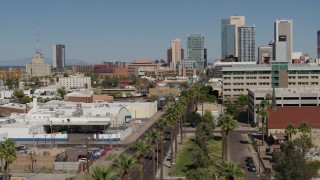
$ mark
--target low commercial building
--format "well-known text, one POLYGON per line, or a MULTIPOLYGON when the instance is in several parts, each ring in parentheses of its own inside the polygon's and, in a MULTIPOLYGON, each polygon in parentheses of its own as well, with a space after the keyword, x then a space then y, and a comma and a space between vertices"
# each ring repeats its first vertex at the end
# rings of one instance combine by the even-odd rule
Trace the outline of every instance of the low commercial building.
POLYGON ((224 103, 228 103, 236 100, 237 96, 248 93, 247 89, 268 88, 273 88, 271 87, 280 88, 320 88, 319 80, 320 78, 320 66, 315 66, 307 64, 288 64, 288 62, 274 61, 269 64, 245 65, 233 65, 230 67, 223 67, 222 72, 222 81, 223 99, 224 103))
POLYGON ((171 88, 167 86, 159 86, 155 88, 149 88, 149 95, 152 96, 171 96, 175 97, 179 95, 180 93, 180 89, 176 88, 171 88))
POLYGON ((82 89, 86 88, 87 89, 91 89, 91 77, 87 77, 83 75, 74 75, 76 76, 65 77, 61 77, 59 78, 58 87, 61 88, 63 87, 67 89, 65 90, 76 89, 82 89))
POLYGON ((157 112, 157 102, 135 102, 105 103, 79 103, 59 101, 52 101, 39 105, 35 97, 32 103, 31 102, 32 109, 26 113, 12 113, 10 117, 15 123, 4 125, 0 128, 0 134, 8 133, 8 137, 16 141, 26 141, 30 142, 35 141, 52 143, 53 142, 67 142, 69 137, 68 134, 77 133, 88 133, 92 135, 94 141, 117 141, 121 140, 132 133, 132 128, 125 125, 133 118, 145 119, 150 118, 157 112))
POLYGON ((0 73, 0 79, 6 81, 4 80, 17 79, 21 79, 21 71, 18 69, 14 70, 1 70, 0 73))
POLYGON ((79 90, 81 91, 77 91, 69 93, 66 95, 64 100, 67 101, 74 102, 91 103, 98 103, 113 102, 113 98, 114 99, 112 96, 104 95, 94 95, 94 92, 90 90, 79 90))
POLYGON ((144 76, 148 73, 146 72, 155 71, 159 68, 159 64, 152 63, 150 60, 144 59, 139 59, 130 64, 126 64, 127 70, 128 68, 128 73, 129 75, 144 76))

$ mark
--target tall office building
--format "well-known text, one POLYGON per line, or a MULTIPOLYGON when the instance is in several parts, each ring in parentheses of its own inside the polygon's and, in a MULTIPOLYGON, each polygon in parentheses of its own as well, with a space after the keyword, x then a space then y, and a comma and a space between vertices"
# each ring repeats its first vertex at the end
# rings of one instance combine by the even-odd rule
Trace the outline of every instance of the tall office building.
POLYGON ((196 65, 200 73, 203 73, 204 71, 204 36, 200 34, 190 34, 189 36, 188 34, 187 47, 187 53, 188 61, 195 61, 196 63, 196 65))
POLYGON ((53 45, 53 67, 56 68, 64 68, 65 66, 65 45, 59 44, 55 45, 53 45))
MULTIPOLYGON (((167 66, 170 66, 170 64, 172 61, 172 48, 171 46, 168 50, 167 48, 167 66)), ((181 61, 184 61, 184 50, 185 49, 181 48, 181 54, 180 52, 181 55, 181 59, 180 57, 181 61)))
POLYGON ((317 33, 317 54, 319 60, 320 58, 320 29, 317 33))
POLYGON ((207 48, 204 48, 204 67, 206 68, 208 65, 207 52, 207 48))
POLYGON ((255 61, 255 28, 254 26, 248 27, 250 26, 243 26, 238 28, 238 48, 239 46, 238 54, 238 58, 240 62, 244 62, 255 61))
POLYGON ((273 58, 272 55, 273 57, 273 46, 269 46, 271 45, 267 46, 262 46, 258 47, 258 63, 261 64, 269 64, 270 62, 273 58))
POLYGON ((292 35, 292 20, 276 20, 274 23, 274 40, 275 44, 274 49, 274 53, 273 57, 278 61, 290 61, 291 63, 292 57, 292 43, 293 38, 292 35), (282 51, 284 50, 285 52, 282 51), (282 59, 277 59, 280 58, 282 59))
POLYGON ((228 19, 222 19, 221 24, 221 57, 222 59, 230 57, 238 57, 238 53, 239 49, 238 44, 238 27, 241 27, 245 25, 245 17, 243 16, 230 16, 230 18, 228 19))
POLYGON ((181 58, 181 52, 180 43, 180 39, 174 39, 173 41, 172 39, 171 46, 172 51, 171 54, 172 56, 170 64, 170 68, 172 69, 176 69, 176 66, 179 60, 180 62, 181 58))

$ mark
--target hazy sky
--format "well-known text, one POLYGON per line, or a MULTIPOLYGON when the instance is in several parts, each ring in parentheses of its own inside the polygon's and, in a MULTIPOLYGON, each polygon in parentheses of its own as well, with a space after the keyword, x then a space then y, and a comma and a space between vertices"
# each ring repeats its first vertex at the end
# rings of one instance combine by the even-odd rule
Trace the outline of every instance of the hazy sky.
POLYGON ((33 56, 36 49, 36 43, 37 21, 40 26, 40 48, 46 58, 52 58, 52 45, 59 43, 66 45, 66 59, 76 59, 85 61, 89 63, 98 63, 104 60, 119 60, 131 62, 135 59, 144 58, 155 59, 166 58, 166 49, 170 47, 171 39, 181 38, 182 47, 186 48, 187 34, 200 33, 205 36, 205 46, 208 50, 209 60, 220 58, 221 19, 234 15, 245 15, 247 25, 256 25, 256 48, 261 45, 267 45, 269 41, 273 39, 273 23, 275 19, 293 19, 293 50, 310 54, 312 57, 316 57, 316 33, 320 28, 319 0, 308 0, 304 1, 294 0, 177 0, 58 0, 51 1, 37 0, 2 0, 0 4, 0 61, 20 59, 33 56))

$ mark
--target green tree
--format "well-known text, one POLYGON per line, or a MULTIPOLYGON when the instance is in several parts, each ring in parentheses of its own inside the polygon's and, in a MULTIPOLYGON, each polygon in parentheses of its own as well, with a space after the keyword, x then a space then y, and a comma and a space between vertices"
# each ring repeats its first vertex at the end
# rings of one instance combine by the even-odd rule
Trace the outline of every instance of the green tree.
POLYGON ((286 128, 285 131, 286 134, 288 134, 288 137, 289 141, 292 141, 292 134, 296 134, 297 132, 297 130, 295 126, 293 125, 295 124, 289 123, 286 128))
POLYGON ((224 115, 222 116, 221 116, 218 122, 218 126, 220 127, 222 131, 222 135, 223 151, 223 161, 228 161, 229 158, 228 153, 228 136, 229 132, 236 128, 236 124, 237 122, 238 121, 234 120, 233 116, 228 115, 224 115))
POLYGON ((214 175, 210 169, 204 168, 196 168, 198 169, 193 169, 187 172, 186 179, 189 180, 207 180, 214 179, 214 175))
MULTIPOLYGON (((160 132, 162 137, 164 137, 164 129, 168 124, 168 123, 164 118, 160 118, 156 123, 156 127, 159 129, 159 133, 160 132)), ((163 144, 163 140, 160 140, 160 164, 161 162, 160 171, 160 179, 163 180, 163 164, 162 166, 163 160, 164 149, 163 144)))
POLYGON ((64 87, 60 88, 58 88, 57 91, 60 95, 63 100, 64 98, 64 97, 67 93, 64 87))
POLYGON ((311 125, 306 121, 302 121, 304 122, 301 122, 299 129, 300 132, 304 134, 311 133, 311 125))
POLYGON ((196 168, 208 168, 211 163, 210 158, 208 152, 206 152, 201 148, 197 146, 192 150, 192 154, 193 164, 195 167, 196 168))
POLYGON ((209 110, 206 110, 203 118, 203 122, 207 123, 211 125, 213 124, 213 119, 214 121, 212 114, 209 110))
POLYGON ((136 143, 131 144, 130 149, 134 152, 136 157, 137 157, 137 159, 140 164, 140 180, 141 180, 145 179, 143 177, 143 170, 144 158, 145 158, 144 154, 148 152, 150 152, 151 148, 144 140, 139 140, 135 142, 136 143))
POLYGON ((9 174, 9 166, 16 158, 16 152, 15 143, 12 139, 8 138, 3 141, 0 142, 0 149, 1 167, 2 167, 4 168, 3 175, 4 178, 2 179, 7 179, 7 178, 9 174), (3 167, 3 163, 3 162, 5 163, 3 167))
POLYGON ((281 151, 274 154, 273 158, 274 164, 273 162, 273 167, 276 172, 275 178, 280 180, 295 179, 307 180, 312 178, 316 173, 316 168, 315 170, 314 166, 310 165, 304 157, 304 152, 301 151, 300 148, 296 148, 300 145, 293 141, 288 141, 281 144, 281 151))
POLYGON ((242 179, 244 175, 243 169, 236 163, 232 161, 228 161, 223 163, 222 164, 218 171, 220 172, 218 173, 220 177, 223 177, 227 180, 233 180, 242 179))
POLYGON ((115 168, 116 172, 122 173, 122 175, 121 179, 124 180, 130 180, 129 170, 135 170, 139 168, 139 164, 131 155, 125 154, 121 156, 117 158, 116 158, 112 165, 115 168))
POLYGON ((104 167, 106 166, 100 166, 99 165, 95 166, 92 170, 92 173, 90 174, 86 174, 85 179, 86 180, 117 180, 117 176, 113 171, 112 173, 111 169, 104 167))
POLYGON ((161 133, 156 129, 154 128, 150 130, 146 133, 146 138, 151 141, 152 153, 152 179, 155 179, 156 172, 155 167, 156 163, 155 165, 155 151, 158 151, 158 149, 156 149, 157 141, 161 140, 162 138, 161 133))
POLYGON ((186 115, 186 122, 188 123, 193 127, 197 126, 197 124, 201 123, 202 120, 201 115, 197 114, 199 113, 193 112, 188 112, 186 115))
POLYGON ((25 96, 19 100, 19 103, 22 104, 26 104, 31 102, 31 98, 30 100, 29 96, 25 96))

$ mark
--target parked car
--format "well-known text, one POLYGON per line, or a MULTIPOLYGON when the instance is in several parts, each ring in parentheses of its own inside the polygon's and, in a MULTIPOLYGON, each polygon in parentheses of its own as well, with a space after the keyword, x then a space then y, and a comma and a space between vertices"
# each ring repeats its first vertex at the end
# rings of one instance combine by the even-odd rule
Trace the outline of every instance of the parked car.
POLYGON ((245 161, 248 162, 253 162, 252 157, 250 156, 248 156, 245 161))
POLYGON ((250 167, 255 166, 253 162, 247 162, 246 165, 248 167, 250 167))
POLYGON ((87 158, 81 158, 77 161, 82 162, 87 162, 87 158))
POLYGON ((258 171, 257 170, 255 166, 250 166, 252 167, 248 167, 248 171, 254 172, 258 171))

